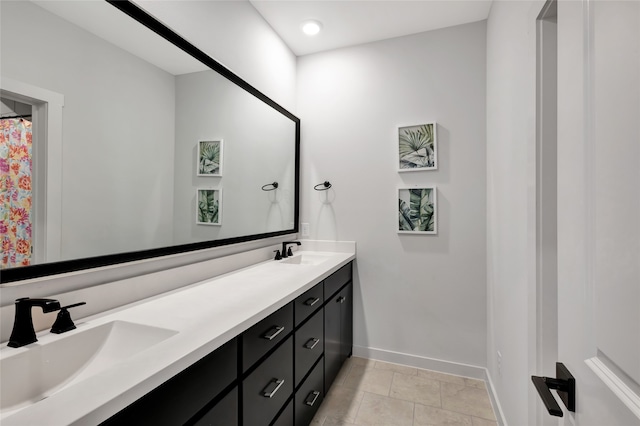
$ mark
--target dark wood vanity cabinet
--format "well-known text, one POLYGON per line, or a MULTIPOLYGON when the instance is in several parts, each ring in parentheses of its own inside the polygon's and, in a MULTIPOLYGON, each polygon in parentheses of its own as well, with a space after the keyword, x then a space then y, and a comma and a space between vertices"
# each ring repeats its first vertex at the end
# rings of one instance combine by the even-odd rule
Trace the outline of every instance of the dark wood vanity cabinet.
POLYGON ((280 342, 292 333, 293 329, 293 303, 289 303, 274 313, 270 315, 247 330, 241 335, 242 343, 242 371, 246 372, 250 367, 254 366, 256 362, 268 352, 278 346, 280 342))
POLYGON ((294 411, 295 417, 295 425, 300 426, 308 426, 313 418, 317 410, 324 398, 324 357, 322 357, 309 374, 296 392, 294 399, 295 403, 295 407, 294 411))
POLYGON ((324 320, 323 311, 321 310, 316 313, 295 332, 295 361, 294 374, 296 388, 301 382, 324 352, 324 320))
POLYGON ((236 386, 221 399, 218 401, 213 403, 211 408, 206 409, 203 416, 196 415, 189 424, 196 426, 212 426, 225 425, 233 426, 239 424, 239 388, 236 386))
POLYGON ((297 327, 312 314, 320 310, 324 303, 324 284, 321 282, 310 289, 294 300, 294 306, 295 326, 297 327))
POLYGON ((103 423, 103 425, 128 425, 137 424, 206 426, 210 425, 293 426, 308 426, 346 358, 351 355, 353 338, 352 325, 352 267, 349 263, 297 298, 132 404, 103 423))
MULTIPOLYGON (((294 404, 291 400, 280 415, 270 426, 294 426, 294 404)), ((309 425, 304 425, 307 426, 309 425)))
POLYGON ((293 381, 293 337, 290 336, 268 357, 263 361, 242 381, 243 395, 243 425, 250 426, 265 426, 271 423, 293 393, 294 388, 293 381))
MULTIPOLYGON (((207 411, 219 401, 225 400, 225 396, 230 393, 232 388, 237 387, 237 337, 200 360, 113 416, 101 424, 104 425, 137 425, 147 424, 172 426, 194 423, 194 418, 207 411)), ((230 426, 234 423, 224 423, 230 426)), ((232 403, 227 400, 227 405, 232 403)))
POLYGON ((332 284, 335 291, 332 295, 326 297, 324 309, 325 355, 325 392, 329 389, 344 362, 352 354, 353 336, 353 287, 351 279, 351 264, 348 264, 325 281, 325 295, 327 295, 327 280, 332 279, 332 284), (349 274, 344 274, 346 269, 349 274))

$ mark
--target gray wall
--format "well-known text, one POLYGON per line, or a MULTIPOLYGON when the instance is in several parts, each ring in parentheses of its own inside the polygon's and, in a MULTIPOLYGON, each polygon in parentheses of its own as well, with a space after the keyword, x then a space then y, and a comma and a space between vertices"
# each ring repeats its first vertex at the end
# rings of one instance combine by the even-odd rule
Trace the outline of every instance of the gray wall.
POLYGON ((132 250, 136 247, 164 246, 170 243, 172 238, 174 101, 174 80, 173 76, 72 25, 28 2, 2 2, 2 76, 59 93, 65 96, 62 156, 62 194, 52 194, 62 197, 62 229, 61 258, 66 259, 132 250), (153 206, 148 202, 149 198, 159 200, 153 206), (112 166, 117 160, 118 168, 112 166))
POLYGON ((356 240, 358 245, 354 325, 356 351, 363 354, 372 349, 480 366, 486 365, 486 272, 485 41, 485 21, 301 57, 298 62, 298 112, 302 122, 302 222, 310 223, 311 239, 356 240), (435 183, 438 189, 439 227, 437 236, 397 235, 397 187, 435 183), (438 122, 439 170, 405 173, 397 173, 397 126, 438 122), (315 192, 312 186, 327 179, 334 185, 329 192, 315 192))

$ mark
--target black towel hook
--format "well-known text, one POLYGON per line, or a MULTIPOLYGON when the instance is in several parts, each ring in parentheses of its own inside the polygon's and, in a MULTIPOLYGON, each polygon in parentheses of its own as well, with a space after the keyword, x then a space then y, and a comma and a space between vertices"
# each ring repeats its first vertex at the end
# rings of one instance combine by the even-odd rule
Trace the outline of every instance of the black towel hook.
POLYGON ((272 183, 263 185, 262 188, 263 191, 272 191, 278 188, 278 182, 274 182, 272 183))
POLYGON ((318 184, 314 186, 314 189, 317 191, 323 191, 327 190, 332 187, 332 185, 329 181, 325 181, 322 183, 318 184))

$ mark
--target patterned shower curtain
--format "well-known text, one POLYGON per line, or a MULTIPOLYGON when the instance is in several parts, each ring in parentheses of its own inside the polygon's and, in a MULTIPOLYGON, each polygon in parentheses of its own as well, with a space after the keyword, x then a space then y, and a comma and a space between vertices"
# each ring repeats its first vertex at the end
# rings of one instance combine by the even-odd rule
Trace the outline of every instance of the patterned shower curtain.
POLYGON ((32 225, 31 221, 32 201, 31 181, 32 177, 32 122, 22 119, 0 119, 0 235, 2 246, 2 257, 0 268, 30 265, 31 259, 32 225))

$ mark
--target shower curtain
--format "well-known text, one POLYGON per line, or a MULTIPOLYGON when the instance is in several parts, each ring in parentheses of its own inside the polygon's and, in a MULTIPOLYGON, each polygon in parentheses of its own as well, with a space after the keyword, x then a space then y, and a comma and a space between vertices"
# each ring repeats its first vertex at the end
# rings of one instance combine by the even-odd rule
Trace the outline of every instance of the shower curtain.
POLYGON ((4 268, 29 265, 31 261, 32 227, 31 219, 32 203, 32 191, 31 187, 32 173, 32 123, 24 119, 9 118, 0 120, 0 235, 2 246, 1 261, 0 268, 4 268))

